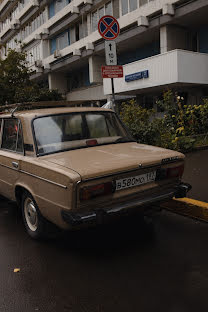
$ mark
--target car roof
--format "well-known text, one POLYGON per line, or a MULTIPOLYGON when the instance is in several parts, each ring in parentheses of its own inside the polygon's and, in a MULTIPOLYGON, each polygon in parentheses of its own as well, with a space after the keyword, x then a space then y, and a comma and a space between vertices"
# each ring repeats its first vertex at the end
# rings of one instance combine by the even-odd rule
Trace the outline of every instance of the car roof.
MULTIPOLYGON (((14 112, 14 117, 25 118, 31 119, 43 116, 52 115, 62 114, 76 112, 100 112, 102 111, 107 112, 105 111, 114 112, 110 109, 101 108, 95 107, 59 107, 55 108, 51 108, 37 109, 21 111, 14 112)), ((0 114, 0 118, 8 117, 7 118, 11 116, 11 112, 7 113, 0 114)))

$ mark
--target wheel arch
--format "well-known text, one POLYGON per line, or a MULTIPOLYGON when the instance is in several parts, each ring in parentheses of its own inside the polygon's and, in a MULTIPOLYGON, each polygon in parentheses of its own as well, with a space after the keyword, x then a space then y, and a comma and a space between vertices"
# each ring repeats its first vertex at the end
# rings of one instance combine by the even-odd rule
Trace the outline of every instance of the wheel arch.
POLYGON ((35 197, 31 189, 26 186, 22 184, 17 184, 15 187, 15 195, 16 201, 18 205, 18 207, 21 207, 21 199, 23 192, 29 192, 33 197, 35 200, 35 197))

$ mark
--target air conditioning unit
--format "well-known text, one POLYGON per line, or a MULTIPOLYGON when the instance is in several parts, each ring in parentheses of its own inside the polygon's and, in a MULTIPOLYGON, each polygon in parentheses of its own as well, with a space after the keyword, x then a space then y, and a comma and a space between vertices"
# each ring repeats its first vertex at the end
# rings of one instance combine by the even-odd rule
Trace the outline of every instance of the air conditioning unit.
POLYGON ((58 58, 61 57, 61 53, 60 50, 55 50, 54 53, 54 58, 58 58))
POLYGON ((40 68, 42 68, 43 67, 42 60, 36 60, 35 63, 35 67, 40 68))

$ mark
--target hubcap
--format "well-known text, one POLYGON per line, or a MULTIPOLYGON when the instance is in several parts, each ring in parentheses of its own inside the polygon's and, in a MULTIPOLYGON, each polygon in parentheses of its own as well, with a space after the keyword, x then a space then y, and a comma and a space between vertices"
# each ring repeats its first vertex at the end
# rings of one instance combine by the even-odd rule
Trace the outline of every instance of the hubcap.
POLYGON ((38 217, 36 208, 34 203, 31 198, 26 198, 25 202, 24 203, 24 212, 26 221, 28 226, 32 231, 36 231, 38 226, 38 217))

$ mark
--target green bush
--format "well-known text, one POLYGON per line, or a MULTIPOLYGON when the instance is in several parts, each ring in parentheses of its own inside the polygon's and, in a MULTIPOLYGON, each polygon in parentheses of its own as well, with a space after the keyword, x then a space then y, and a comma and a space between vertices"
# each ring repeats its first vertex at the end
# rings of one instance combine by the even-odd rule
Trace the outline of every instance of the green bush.
POLYGON ((136 104, 135 100, 130 100, 129 102, 123 103, 121 109, 120 116, 122 120, 127 126, 134 137, 139 143, 143 143, 154 144, 155 142, 155 130, 153 126, 153 123, 150 122, 150 119, 154 117, 155 113, 153 109, 149 110, 144 108, 136 104))
POLYGON ((206 140, 201 138, 197 138, 197 136, 208 133, 208 99, 203 99, 203 104, 197 105, 184 105, 184 99, 175 93, 175 94, 170 90, 164 92, 163 99, 157 102, 157 104, 164 112, 164 118, 157 118, 154 110, 144 108, 135 103, 135 99, 122 104, 122 108, 120 114, 123 121, 128 127, 131 133, 139 143, 149 144, 184 152, 189 151, 200 144, 200 140, 204 142, 208 140, 206 135, 206 140))

